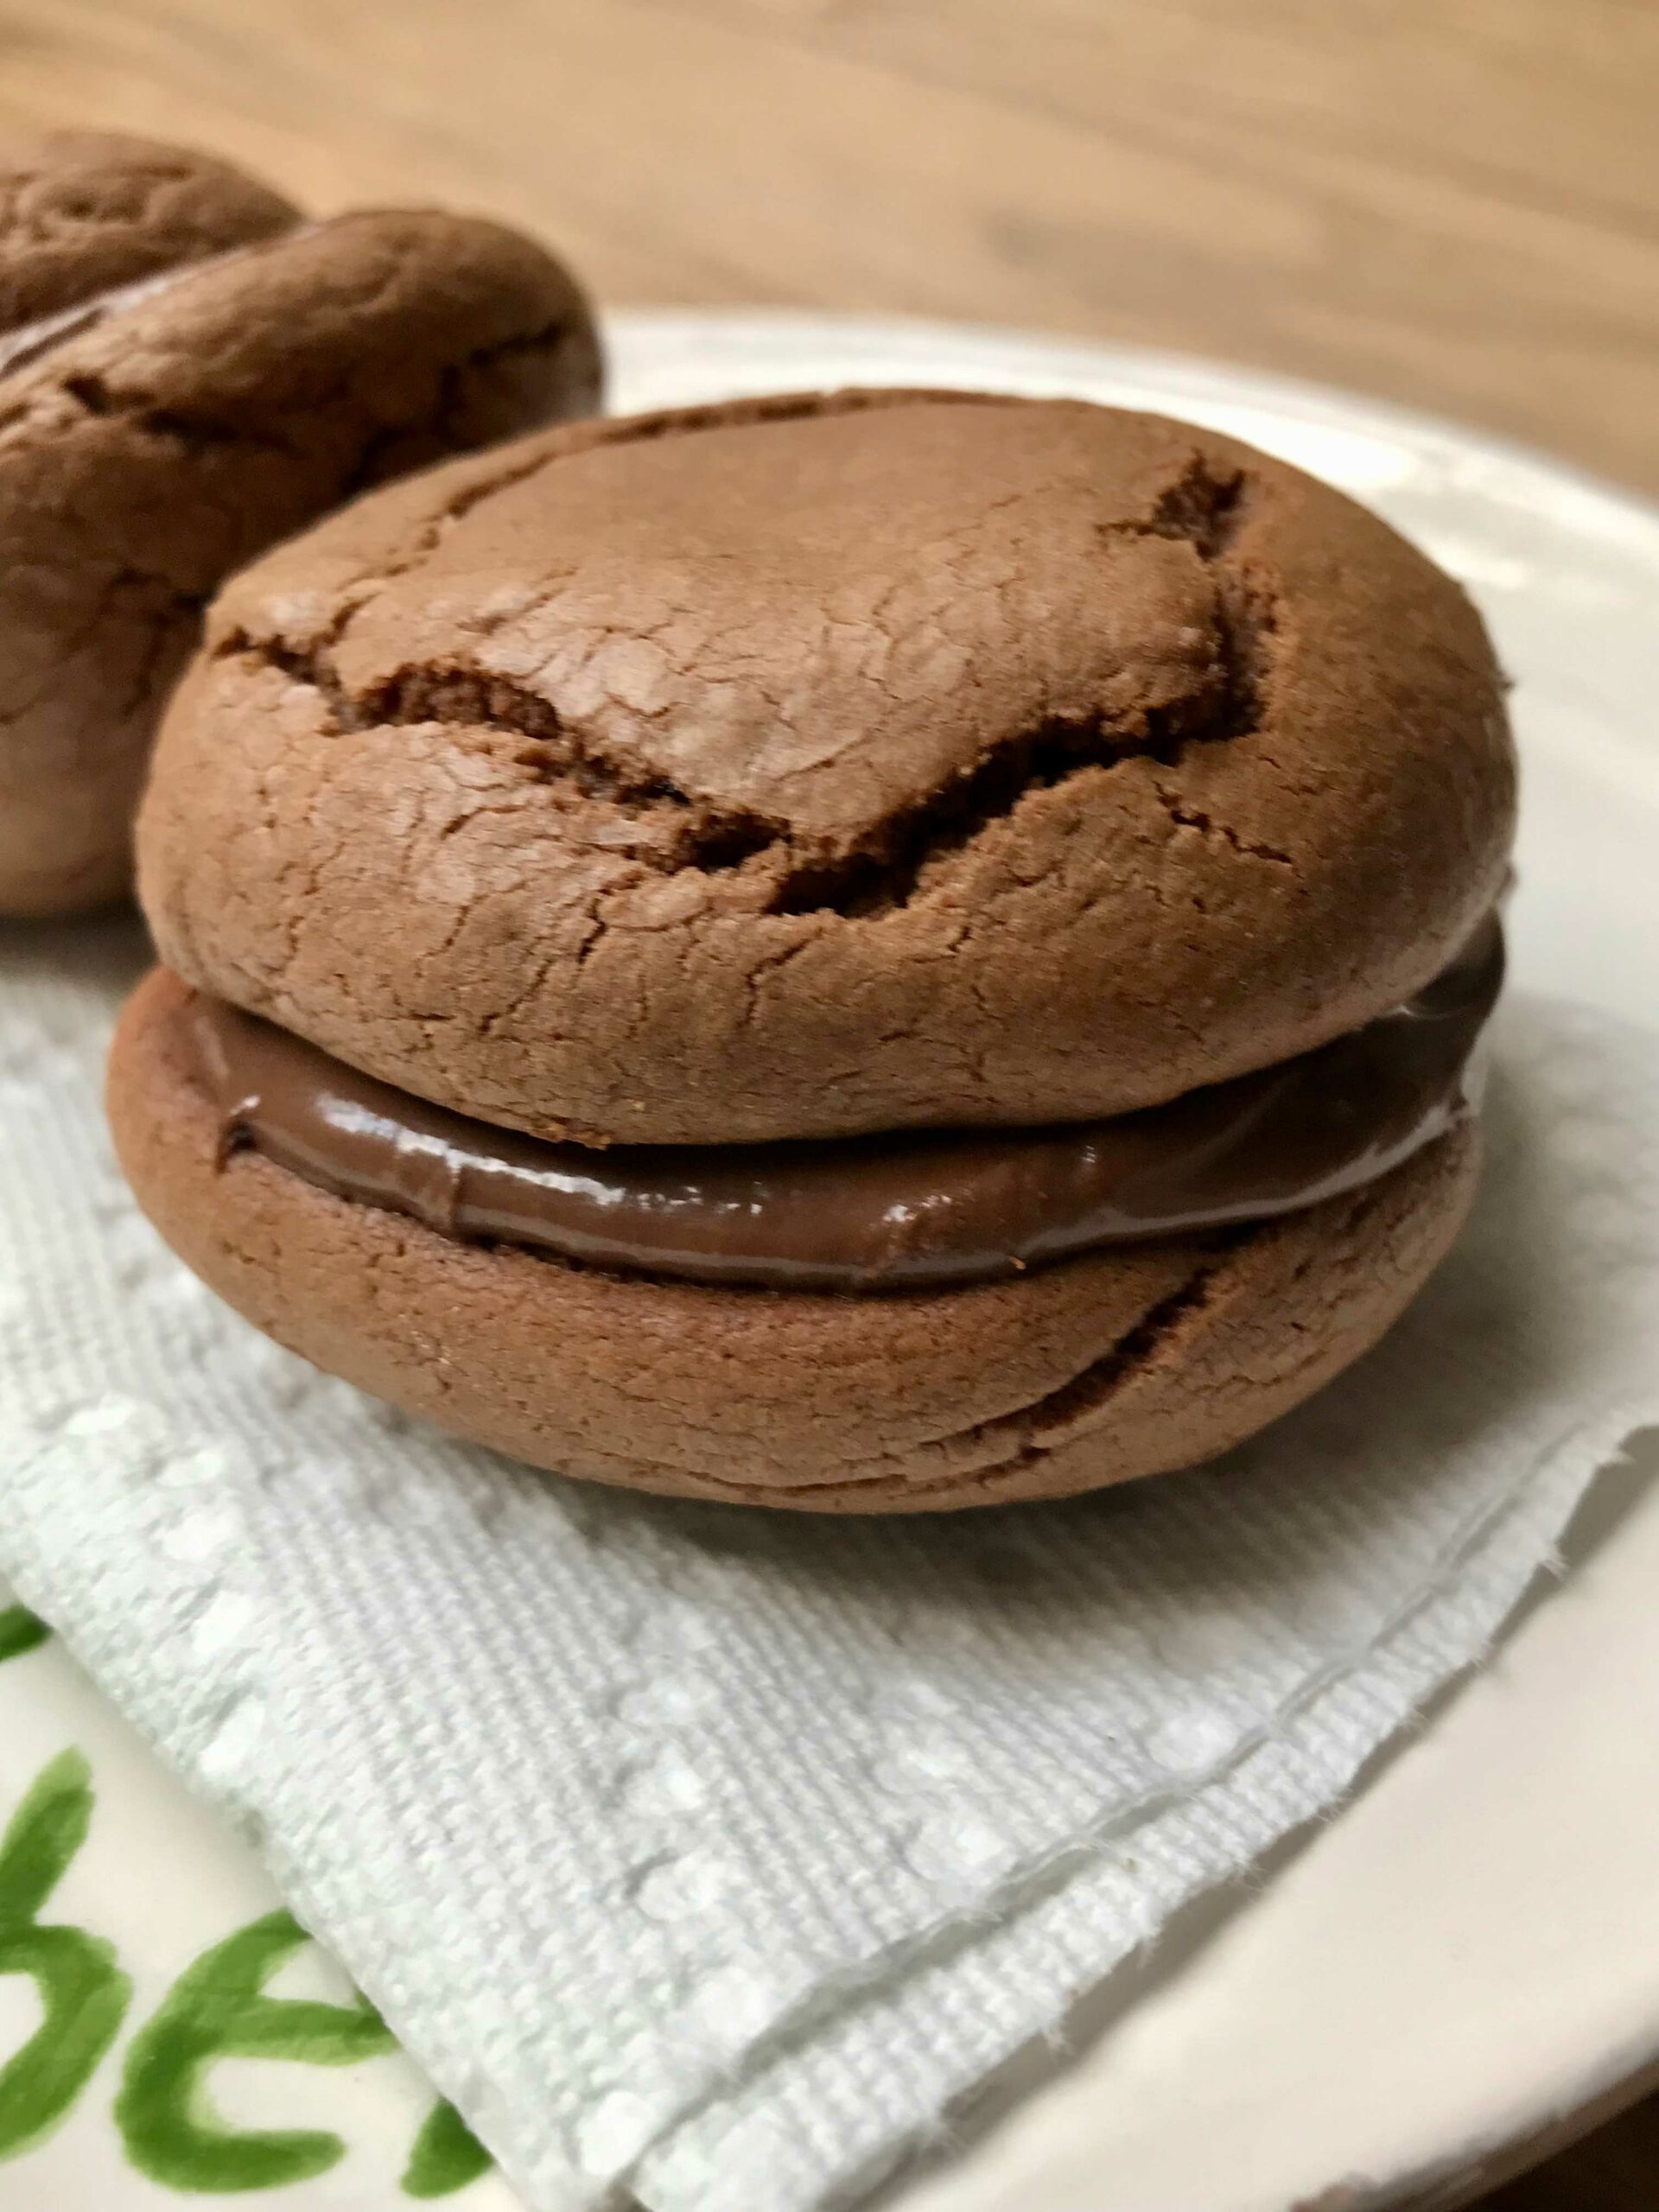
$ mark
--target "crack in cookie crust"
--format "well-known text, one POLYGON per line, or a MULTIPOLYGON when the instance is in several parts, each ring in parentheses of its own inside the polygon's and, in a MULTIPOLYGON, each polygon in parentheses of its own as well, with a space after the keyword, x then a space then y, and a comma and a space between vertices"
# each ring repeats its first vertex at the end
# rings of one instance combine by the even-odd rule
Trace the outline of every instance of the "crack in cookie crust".
POLYGON ((376 498, 249 571, 225 594, 163 743, 145 827, 147 901, 165 957, 191 978, 390 1081, 486 1120, 595 1142, 713 1142, 1109 1116, 1310 1049, 1410 996, 1443 963, 1491 899, 1509 836, 1511 767, 1489 651, 1456 588, 1373 518, 1266 456, 1190 428, 1067 403, 901 391, 786 397, 566 430, 376 498), (234 850, 192 831, 211 812, 234 850))
MULTIPOLYGON (((432 556, 448 531, 488 500, 600 442, 569 440, 533 462, 468 486, 423 531, 416 555, 360 583, 323 634, 302 645, 236 626, 217 639, 215 655, 270 667, 319 694, 327 729, 340 734, 443 724, 467 743, 487 735, 506 741, 505 757, 556 795, 601 804, 640 823, 643 835, 617 849, 663 872, 720 872, 760 860, 771 886, 760 912, 867 917, 901 909, 938 878, 941 867, 1027 801, 1086 769, 1142 757, 1173 769, 1189 742, 1238 740, 1261 726, 1275 615, 1271 601, 1225 559, 1246 514, 1250 486, 1245 469, 1217 470, 1203 454, 1191 454, 1143 515, 1100 525, 1103 536, 1185 543, 1216 577, 1209 664, 1196 670, 1190 689, 1167 700, 1054 715, 995 740, 969 766, 885 817, 850 845, 802 834, 782 814, 728 804, 688 791, 641 755, 622 753, 543 694, 467 660, 403 667, 354 691, 341 673, 341 646, 381 584, 408 576, 432 556)), ((723 426, 716 420, 694 416, 648 417, 604 442, 637 442, 723 426)), ((830 412, 825 403, 782 398, 753 419, 777 423, 830 412)), ((836 395, 847 410, 868 400, 932 402, 932 394, 836 395)), ((1171 819, 1225 838, 1230 834, 1205 816, 1179 810, 1172 800, 1171 819)), ((1234 838, 1236 850, 1284 860, 1268 847, 1234 838)), ((957 403, 998 404, 977 395, 957 394, 957 403)))

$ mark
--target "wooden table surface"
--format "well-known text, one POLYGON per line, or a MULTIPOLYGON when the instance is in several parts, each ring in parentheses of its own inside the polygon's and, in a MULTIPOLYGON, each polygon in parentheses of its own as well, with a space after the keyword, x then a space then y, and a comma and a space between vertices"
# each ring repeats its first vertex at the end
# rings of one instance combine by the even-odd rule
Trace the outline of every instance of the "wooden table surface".
MULTIPOLYGON (((1376 391, 1508 432, 1659 495, 1659 7, 1651 0, 0 0, 0 129, 96 124, 197 142, 237 156, 321 212, 353 204, 440 201, 516 218, 562 245, 607 302, 778 302, 969 317, 1190 349, 1376 391)), ((1655 2212, 1659 2206, 1659 2114, 1647 2106, 1488 2202, 1487 2212, 1655 2212)))
POLYGON ((321 210, 359 201, 438 199, 516 216, 562 243, 609 302, 772 302, 974 317, 1191 348, 1378 391, 1508 430, 1659 493, 1659 8, 1650 0, 0 0, 0 124, 94 121, 175 135, 238 153, 321 210))

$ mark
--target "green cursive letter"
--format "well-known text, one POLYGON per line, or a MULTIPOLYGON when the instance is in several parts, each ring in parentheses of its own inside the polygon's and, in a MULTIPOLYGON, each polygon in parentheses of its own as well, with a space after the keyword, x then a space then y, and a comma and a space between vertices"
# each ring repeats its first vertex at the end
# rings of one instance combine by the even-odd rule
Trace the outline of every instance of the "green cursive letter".
POLYGON ((0 1840, 0 1974, 22 1973, 34 1978, 45 2014, 31 2039, 0 2069, 0 2159, 35 2144, 66 2115, 113 2042, 130 1998, 131 1982, 116 1965, 111 1945, 74 1927, 39 1924, 37 1916, 86 1840, 94 1802, 85 1755, 72 1747, 54 1758, 38 1775, 0 1840))
POLYGON ((50 1633, 46 1625, 22 1605, 0 1605, 0 1662, 20 1656, 37 1647, 47 1640, 50 1633))
POLYGON ((417 2199, 435 2199, 456 2193, 486 2171, 493 2162, 450 2103, 442 2099, 433 2107, 416 2139, 400 2183, 404 2194, 417 2199))
POLYGON ((207 1952, 185 1970, 129 2050, 114 2113, 130 2159, 149 2178, 178 2190, 200 2192, 253 2190, 295 2183, 327 2171, 344 2156, 345 2145, 334 2133, 232 2129, 215 2114, 207 2095, 204 2075, 215 2061, 237 2056, 334 2066, 351 2064, 394 2048, 393 2038, 365 1999, 350 2007, 320 2001, 274 1999, 262 1994, 266 1981, 308 1937, 287 1910, 276 1910, 248 1925, 207 1952))

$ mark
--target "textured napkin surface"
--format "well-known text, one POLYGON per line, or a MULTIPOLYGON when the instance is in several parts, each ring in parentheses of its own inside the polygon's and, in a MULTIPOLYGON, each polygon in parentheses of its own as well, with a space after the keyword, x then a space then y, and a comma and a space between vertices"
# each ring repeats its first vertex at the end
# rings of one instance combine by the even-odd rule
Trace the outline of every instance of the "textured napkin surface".
POLYGON ((102 1050, 120 988, 139 962, 136 930, 111 923, 9 938, 0 959, 0 1231, 10 1255, 0 1363, 0 1566, 192 1781, 252 1832, 292 1900, 543 2212, 639 2202, 658 2212, 804 2212, 857 2192, 1185 1900, 1333 1799, 1414 1705, 1478 1652, 1542 1560, 1596 1465, 1659 1408, 1651 1353, 1659 1319, 1659 1039, 1607 1019, 1520 998, 1500 1017, 1491 1168, 1475 1222, 1452 1262, 1382 1349, 1310 1407, 1215 1468, 1079 1503, 897 1523, 817 1522, 582 1490, 446 1440, 313 1372, 238 1323, 171 1259, 130 1203, 109 1153, 98 1099, 102 1050))

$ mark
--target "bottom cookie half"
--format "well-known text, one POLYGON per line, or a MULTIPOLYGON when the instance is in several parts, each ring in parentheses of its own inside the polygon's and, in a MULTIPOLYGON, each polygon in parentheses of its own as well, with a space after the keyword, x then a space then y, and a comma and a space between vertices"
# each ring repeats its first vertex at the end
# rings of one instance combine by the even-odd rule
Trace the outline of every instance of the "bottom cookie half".
POLYGON ((463 1244, 392 1213, 332 1196, 250 1151, 219 1160, 219 1119, 175 1049, 182 984, 159 970, 139 988, 122 1020, 111 1061, 109 1108, 120 1160, 142 1206, 186 1263, 257 1326, 329 1372, 465 1436, 561 1474, 708 1498, 829 1511, 924 1511, 1075 1493, 1213 1458, 1304 1399, 1378 1340, 1445 1255, 1473 1200, 1479 1135, 1467 1124, 1367 1188, 1263 1226, 1108 1249, 978 1287, 866 1297, 707 1287, 588 1270, 512 1248, 463 1244))

